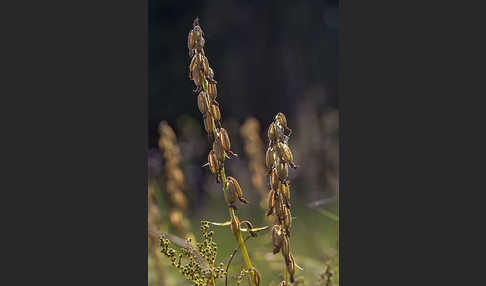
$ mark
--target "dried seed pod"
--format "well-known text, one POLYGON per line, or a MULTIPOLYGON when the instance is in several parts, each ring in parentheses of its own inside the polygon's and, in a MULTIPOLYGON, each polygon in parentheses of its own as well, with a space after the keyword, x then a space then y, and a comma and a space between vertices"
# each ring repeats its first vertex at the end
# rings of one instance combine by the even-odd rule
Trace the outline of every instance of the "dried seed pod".
POLYGON ((290 275, 290 282, 292 283, 294 282, 295 266, 295 262, 293 257, 291 253, 289 256, 289 262, 287 266, 287 269, 290 275))
POLYGON ((284 220, 284 224, 283 224, 285 229, 288 230, 290 229, 292 220, 290 208, 289 208, 284 205, 284 209, 283 207, 284 213, 284 217, 283 215, 284 220))
POLYGON ((229 188, 230 182, 228 181, 227 180, 226 187, 228 191, 228 204, 231 206, 233 206, 235 201, 236 201, 237 195, 235 192, 234 188, 229 188))
POLYGON ((217 159, 220 163, 224 162, 225 157, 225 153, 220 140, 219 137, 215 138, 215 139, 213 143, 213 149, 215 153, 217 159))
POLYGON ((208 86, 208 93, 211 100, 215 100, 217 96, 217 87, 215 83, 209 83, 208 86))
POLYGON ((190 52, 189 56, 191 56, 191 51, 193 51, 195 47, 195 41, 194 32, 195 31, 191 30, 188 35, 188 44, 189 54, 190 52))
POLYGON ((201 91, 198 96, 198 102, 197 100, 199 111, 203 114, 207 112, 207 105, 205 97, 204 91, 201 91))
POLYGON ((275 121, 277 121, 280 125, 286 129, 288 128, 287 125, 287 120, 284 114, 280 112, 275 116, 275 121))
POLYGON ((275 125, 273 122, 270 125, 270 126, 268 130, 268 137, 270 141, 274 141, 276 140, 275 125))
POLYGON ((288 183, 287 184, 286 182, 281 184, 281 193, 286 203, 287 207, 290 207, 290 189, 288 183))
POLYGON ((204 125, 205 129, 208 134, 213 132, 214 126, 214 122, 207 112, 203 115, 204 121, 204 125))
POLYGON ((269 192, 267 200, 267 206, 268 210, 266 216, 271 215, 273 212, 274 207, 275 203, 275 192, 272 188, 269 192))
POLYGON ((200 71, 197 69, 196 68, 193 72, 193 80, 196 86, 200 87, 201 85, 202 87, 202 79, 200 71))
POLYGON ((283 236, 282 234, 281 227, 278 225, 274 225, 272 228, 272 243, 274 247, 273 252, 275 254, 279 252, 282 245, 282 240, 283 236))
POLYGON ((234 190, 239 200, 243 203, 247 204, 249 202, 243 197, 243 193, 241 188, 237 180, 234 178, 230 176, 227 177, 227 178, 233 187, 234 190))
POLYGON ((275 212, 277 216, 280 223, 283 224, 284 220, 284 213, 285 213, 283 201, 281 197, 280 197, 276 200, 275 207, 274 205, 275 212))
POLYGON ((218 174, 219 170, 219 162, 217 159, 213 150, 211 150, 208 155, 208 159, 210 170, 213 174, 218 174))
POLYGON ((192 72, 196 70, 197 64, 197 55, 194 55, 191 60, 189 67, 190 72, 192 72))
POLYGON ((272 148, 268 148, 266 154, 266 164, 267 168, 271 169, 274 165, 276 157, 276 153, 274 149, 272 148))
POLYGON ((221 117, 220 109, 219 109, 218 105, 213 102, 210 107, 211 109, 211 113, 213 117, 216 121, 220 121, 221 117))
POLYGON ((261 279, 260 273, 258 271, 254 266, 253 268, 253 273, 254 273, 253 277, 253 281, 255 284, 255 285, 259 286, 261 279))
POLYGON ((279 177, 275 168, 273 168, 271 174, 271 181, 270 179, 271 183, 272 189, 277 190, 278 190, 279 177))
POLYGON ((279 177, 281 181, 284 181, 288 176, 288 167, 286 163, 282 162, 281 161, 278 167, 278 171, 277 172, 279 177))
POLYGON ((220 128, 219 136, 224 150, 227 151, 229 151, 231 146, 229 136, 225 128, 220 128))
POLYGON ((283 257, 287 259, 288 256, 289 258, 289 242, 288 237, 284 236, 283 236, 281 244, 281 248, 283 257))
POLYGON ((206 56, 202 56, 202 63, 203 71, 205 76, 208 77, 210 76, 209 67, 210 69, 209 65, 208 60, 206 56))

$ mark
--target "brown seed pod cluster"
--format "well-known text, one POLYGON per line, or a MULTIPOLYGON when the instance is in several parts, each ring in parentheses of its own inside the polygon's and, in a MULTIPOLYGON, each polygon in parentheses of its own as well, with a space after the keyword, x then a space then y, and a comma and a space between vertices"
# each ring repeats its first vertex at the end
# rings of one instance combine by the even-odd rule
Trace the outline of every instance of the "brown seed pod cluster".
POLYGON ((162 153, 165 162, 164 166, 165 184, 165 189, 170 199, 173 208, 170 210, 169 217, 170 222, 178 231, 181 236, 185 236, 188 225, 188 221, 183 217, 183 212, 187 207, 187 199, 183 192, 184 186, 184 175, 179 166, 181 159, 180 150, 177 144, 177 139, 174 131, 168 124, 168 123, 164 121, 159 124, 159 148, 162 153))
POLYGON ((240 130, 240 133, 244 140, 245 152, 249 160, 249 168, 251 175, 251 180, 252 184, 261 196, 263 203, 265 196, 266 192, 265 185, 265 173, 264 158, 265 156, 263 152, 264 145, 260 137, 260 125, 257 119, 253 118, 248 118, 242 126, 240 130))
MULTIPOLYGON (((194 92, 198 94, 197 99, 198 110, 203 114, 204 127, 208 135, 208 139, 212 148, 209 152, 207 164, 211 173, 215 174, 217 183, 222 183, 225 196, 231 217, 231 230, 237 241, 243 254, 247 268, 247 273, 249 273, 254 285, 260 284, 260 274, 252 265, 241 234, 241 224, 235 212, 236 207, 234 203, 238 200, 242 203, 246 204, 249 202, 244 198, 242 189, 237 180, 230 176, 225 176, 224 165, 224 159, 238 156, 231 149, 231 143, 228 133, 221 123, 221 113, 219 104, 216 100, 217 94, 216 80, 214 80, 214 71, 210 66, 204 50, 204 33, 199 24, 198 17, 193 21, 193 28, 188 35, 188 47, 190 60, 189 69, 189 78, 193 81, 196 86, 194 92)), ((250 222, 244 221, 244 224, 252 226, 250 222)), ((256 233, 249 232, 253 235, 256 233)))
POLYGON ((268 170, 270 184, 270 188, 267 199, 267 216, 274 214, 278 223, 272 227, 272 232, 273 254, 281 252, 286 264, 288 273, 290 274, 290 280, 293 284, 295 271, 295 262, 290 250, 290 231, 292 220, 290 198, 290 183, 288 179, 288 167, 297 168, 293 161, 293 156, 288 144, 288 140, 292 130, 288 128, 286 118, 283 113, 278 113, 268 129, 268 133, 269 143, 265 158, 266 166, 268 170))

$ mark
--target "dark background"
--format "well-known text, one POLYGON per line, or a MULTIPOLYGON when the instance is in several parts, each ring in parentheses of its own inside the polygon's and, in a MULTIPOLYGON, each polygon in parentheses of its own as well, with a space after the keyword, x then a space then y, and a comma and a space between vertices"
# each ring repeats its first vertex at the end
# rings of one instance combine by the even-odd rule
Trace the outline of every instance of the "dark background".
POLYGON ((322 107, 338 107, 337 92, 337 77, 339 65, 338 51, 339 47, 339 1, 158 1, 150 0, 149 8, 149 147, 156 147, 157 139, 157 126, 161 120, 167 120, 173 127, 177 118, 184 114, 200 119, 202 128, 202 120, 196 105, 196 95, 191 92, 195 85, 188 79, 188 64, 187 35, 192 26, 193 19, 198 16, 205 35, 206 43, 205 50, 218 82, 218 99, 222 107, 223 125, 226 118, 233 118, 241 122, 249 116, 254 116, 266 126, 272 119, 273 115, 280 111, 285 113, 289 122, 293 121, 297 113, 296 109, 303 96, 316 97, 322 99, 315 102, 322 107))

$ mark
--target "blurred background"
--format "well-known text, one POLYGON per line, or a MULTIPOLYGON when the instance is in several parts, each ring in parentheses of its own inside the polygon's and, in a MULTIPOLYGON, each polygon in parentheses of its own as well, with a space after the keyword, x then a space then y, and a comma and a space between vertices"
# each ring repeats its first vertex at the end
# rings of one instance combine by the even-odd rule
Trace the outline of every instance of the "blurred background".
MULTIPOLYGON (((339 108, 337 96, 337 80, 339 65, 339 1, 163 1, 149 0, 149 144, 148 148, 149 192, 149 230, 168 232, 182 237, 190 235, 199 240, 200 220, 223 222, 229 219, 221 188, 207 167, 203 168, 210 150, 201 114, 198 110, 194 83, 189 80, 187 38, 194 18, 199 17, 206 41, 205 52, 217 80, 218 96, 222 117, 222 125, 229 131, 232 149, 240 158, 225 161, 226 173, 238 179, 250 204, 238 210, 239 219, 249 219, 257 226, 269 225, 261 202, 268 192, 268 178, 265 173, 264 156, 268 144, 267 129, 277 112, 283 112, 293 133, 288 141, 298 168, 289 170, 293 219, 292 226, 291 249, 297 263, 305 269, 296 271, 297 285, 329 285, 323 277, 333 271, 331 282, 338 286, 338 248, 339 108)), ((277 285, 282 279, 283 260, 280 254, 273 256, 270 232, 266 230, 257 237, 248 241, 247 245, 252 261, 262 274, 262 285, 277 285)), ((149 235, 149 285, 190 285, 161 253, 158 239, 149 235)), ((218 246, 217 262, 226 263, 236 245, 230 231, 224 227, 212 226, 218 246)), ((231 264, 229 284, 234 286, 243 261, 239 251, 231 264)))

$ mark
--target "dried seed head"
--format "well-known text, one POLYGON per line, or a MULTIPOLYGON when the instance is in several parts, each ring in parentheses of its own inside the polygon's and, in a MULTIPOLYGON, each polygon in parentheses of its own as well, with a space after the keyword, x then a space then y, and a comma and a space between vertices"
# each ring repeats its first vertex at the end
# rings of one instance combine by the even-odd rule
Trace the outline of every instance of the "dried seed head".
POLYGON ((203 114, 207 112, 207 106, 204 91, 201 91, 198 96, 198 107, 201 113, 203 114))
POLYGON ((212 132, 214 128, 214 122, 211 117, 208 113, 206 113, 203 115, 204 119, 204 125, 205 129, 208 134, 212 133, 212 132))
POLYGON ((211 113, 214 119, 214 120, 219 121, 220 121, 221 117, 220 108, 219 110, 218 104, 217 106, 214 102, 212 103, 211 104, 211 113))
POLYGON ((231 146, 229 136, 226 130, 227 129, 221 128, 220 127, 220 131, 219 135, 223 148, 225 151, 229 151, 231 146))
POLYGON ((276 140, 275 125, 273 122, 270 125, 270 126, 268 130, 268 137, 270 141, 274 141, 276 140))
POLYGON ((278 167, 278 171, 277 172, 279 177, 281 181, 284 181, 288 176, 288 165, 286 163, 282 162, 281 161, 278 167))
POLYGON ((289 262, 287 266, 288 271, 290 275, 290 280, 292 284, 294 281, 294 277, 293 277, 295 273, 295 262, 293 257, 291 253, 289 256, 289 262))
POLYGON ((254 272, 253 278, 253 282, 258 286, 259 286, 261 279, 260 273, 258 271, 254 266, 253 269, 253 274, 254 272))
POLYGON ((217 96, 217 88, 215 83, 209 83, 208 86, 208 93, 211 100, 215 100, 217 96))
POLYGON ((249 202, 243 197, 243 193, 241 188, 237 180, 234 178, 230 176, 228 176, 227 179, 228 179, 238 198, 241 202, 246 204, 249 202))
POLYGON ((289 242, 288 237, 283 235, 281 246, 282 253, 283 257, 287 259, 288 258, 290 253, 289 252, 289 242))
POLYGON ((210 170, 213 174, 218 174, 219 168, 219 162, 217 159, 213 150, 211 150, 208 155, 208 159, 210 170))
POLYGON ((220 140, 218 136, 214 141, 213 144, 213 150, 217 159, 220 163, 223 163, 225 158, 225 153, 220 140))

